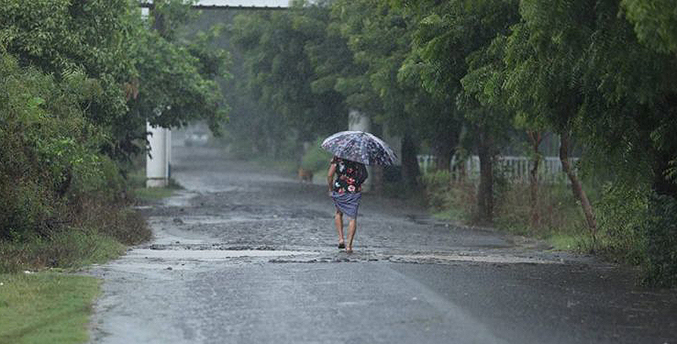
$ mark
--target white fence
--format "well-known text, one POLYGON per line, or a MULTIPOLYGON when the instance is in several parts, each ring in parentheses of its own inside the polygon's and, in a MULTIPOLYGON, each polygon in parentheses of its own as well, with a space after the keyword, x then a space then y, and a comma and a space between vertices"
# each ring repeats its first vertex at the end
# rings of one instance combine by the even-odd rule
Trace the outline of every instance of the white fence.
MULTIPOLYGON (((494 168, 497 169, 508 179, 515 182, 528 182, 530 170, 533 163, 530 158, 521 156, 498 156, 494 168)), ((474 155, 462 162, 456 160, 455 155, 452 159, 451 164, 452 175, 455 181, 458 181, 465 177, 471 180, 475 180, 479 179, 480 164, 478 156, 474 155)), ((564 179, 568 184, 568 180, 563 172, 561 162, 559 157, 543 157, 539 165, 538 173, 539 181, 549 183, 564 179)), ((428 172, 433 171, 436 165, 436 158, 431 155, 417 155, 419 167, 424 174, 428 172)), ((569 158, 573 167, 580 158, 569 158)))

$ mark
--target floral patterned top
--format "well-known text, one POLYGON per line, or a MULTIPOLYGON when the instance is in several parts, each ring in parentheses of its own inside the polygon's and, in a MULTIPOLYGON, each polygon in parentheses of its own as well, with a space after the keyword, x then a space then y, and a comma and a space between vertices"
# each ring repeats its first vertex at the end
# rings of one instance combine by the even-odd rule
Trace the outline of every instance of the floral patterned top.
POLYGON ((368 174, 364 164, 336 157, 331 160, 331 164, 336 164, 336 179, 333 185, 333 191, 334 191, 340 194, 346 193, 354 193, 361 192, 361 184, 368 178, 368 174))

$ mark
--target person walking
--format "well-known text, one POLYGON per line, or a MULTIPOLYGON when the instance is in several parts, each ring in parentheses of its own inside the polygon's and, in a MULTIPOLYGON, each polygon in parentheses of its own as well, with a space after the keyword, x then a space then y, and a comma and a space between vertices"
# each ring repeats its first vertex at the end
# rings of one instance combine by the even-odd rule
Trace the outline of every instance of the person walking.
POLYGON ((328 172, 327 179, 329 190, 329 195, 333 198, 336 209, 335 218, 335 223, 339 238, 339 248, 346 248, 346 253, 352 253, 353 241, 356 230, 356 219, 361 196, 362 184, 369 177, 365 165, 391 165, 397 160, 397 156, 387 143, 370 133, 362 131, 342 131, 331 135, 322 142, 321 147, 333 155, 328 172), (343 217, 344 213, 349 219, 348 229, 347 246, 345 244, 343 232, 343 217))
POLYGON ((336 209, 334 220, 339 238, 338 249, 345 248, 347 253, 353 253, 353 241, 355 236, 357 223, 356 222, 361 197, 362 185, 368 177, 368 173, 364 164, 334 156, 330 163, 327 176, 327 181, 329 189, 329 196, 333 199, 336 209), (348 228, 347 245, 345 244, 343 226, 343 217, 344 213, 348 219, 348 228))

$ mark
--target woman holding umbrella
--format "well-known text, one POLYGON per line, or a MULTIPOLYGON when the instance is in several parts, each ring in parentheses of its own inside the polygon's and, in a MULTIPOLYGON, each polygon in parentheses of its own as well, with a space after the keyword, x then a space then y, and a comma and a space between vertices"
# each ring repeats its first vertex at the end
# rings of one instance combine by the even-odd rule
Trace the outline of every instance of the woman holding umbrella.
POLYGON ((332 160, 328 171, 327 180, 329 188, 329 195, 333 198, 336 209, 334 221, 336 226, 339 237, 339 242, 338 246, 340 249, 345 247, 347 253, 352 253, 353 240, 356 232, 356 219, 361 196, 361 185, 367 179, 368 174, 364 164, 344 159, 334 156, 332 160), (344 213, 348 219, 348 243, 347 247, 345 246, 343 229, 343 217, 344 213), (336 175, 336 179, 334 181, 334 175, 336 175))
POLYGON ((396 160, 396 156, 390 147, 384 142, 372 134, 360 131, 343 131, 330 136, 321 144, 322 148, 334 154, 328 171, 327 180, 330 195, 334 201, 336 211, 334 220, 339 237, 339 248, 346 248, 346 252, 352 253, 353 241, 356 230, 356 218, 361 197, 362 183, 367 179, 368 175, 365 165, 373 164, 390 165, 396 160), (343 217, 344 213, 348 218, 348 244, 345 246, 343 228, 343 217))

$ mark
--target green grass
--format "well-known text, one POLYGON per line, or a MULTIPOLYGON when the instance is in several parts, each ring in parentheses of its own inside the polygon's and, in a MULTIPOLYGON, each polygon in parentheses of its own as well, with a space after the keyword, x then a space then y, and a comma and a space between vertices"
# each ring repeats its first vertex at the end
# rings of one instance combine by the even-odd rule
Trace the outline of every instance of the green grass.
POLYGON ((145 183, 146 179, 144 170, 138 170, 129 174, 129 184, 132 189, 134 197, 139 203, 150 203, 158 201, 165 198, 171 197, 174 192, 182 188, 175 180, 170 178, 168 187, 162 187, 146 188, 145 183))
POLYGON ((438 211, 433 212, 432 215, 435 219, 439 220, 444 221, 463 222, 465 214, 461 209, 449 207, 449 208, 438 211))
POLYGON ((593 243, 592 237, 588 234, 580 233, 554 233, 545 239, 552 245, 554 250, 588 254, 595 254, 609 261, 621 262, 626 261, 619 258, 618 254, 612 252, 608 252, 607 248, 609 244, 598 239, 597 244, 593 243))
POLYGON ((145 168, 137 168, 130 172, 127 177, 127 181, 135 200, 140 203, 152 203, 160 200, 164 198, 171 197, 175 190, 181 189, 181 187, 175 180, 170 179, 168 187, 162 187, 148 188, 145 186, 146 182, 146 177, 145 168))
POLYGON ((576 251, 580 250, 581 246, 581 238, 577 236, 573 235, 565 234, 554 234, 546 239, 552 245, 555 250, 564 251, 576 251))
POLYGON ((18 344, 39 343, 59 344, 64 343, 82 343, 88 340, 88 324, 94 298, 98 295, 100 282, 92 277, 71 275, 47 272, 31 274, 0 274, 0 317, 2 323, 0 327, 0 343, 14 343, 18 344))
POLYGON ((35 239, 27 242, 20 243, 0 241, 0 272, 16 272, 26 270, 38 270, 46 268, 76 269, 94 263, 102 263, 115 258, 124 252, 125 246, 109 236, 93 231, 86 231, 79 229, 72 229, 54 235, 50 238, 35 239))
POLYGON ((134 196, 136 200, 142 203, 147 203, 157 201, 169 197, 173 194, 176 189, 166 187, 162 187, 148 188, 143 187, 134 189, 134 196))
MULTIPOLYGON (((0 240, 0 343, 87 343, 89 317, 92 312, 91 306, 99 291, 100 281, 92 277, 80 276, 64 273, 75 271, 94 263, 103 263, 123 255, 127 245, 137 244, 150 239, 151 233, 142 215, 130 208, 128 199, 113 204, 108 198, 86 199, 72 209, 74 216, 64 225, 11 240, 0 240), (23 271, 38 271, 29 275, 23 271)), ((138 189, 143 200, 155 200, 168 196, 179 187, 174 183, 167 188, 144 189, 145 178, 138 172, 127 183, 128 190, 138 189)))

